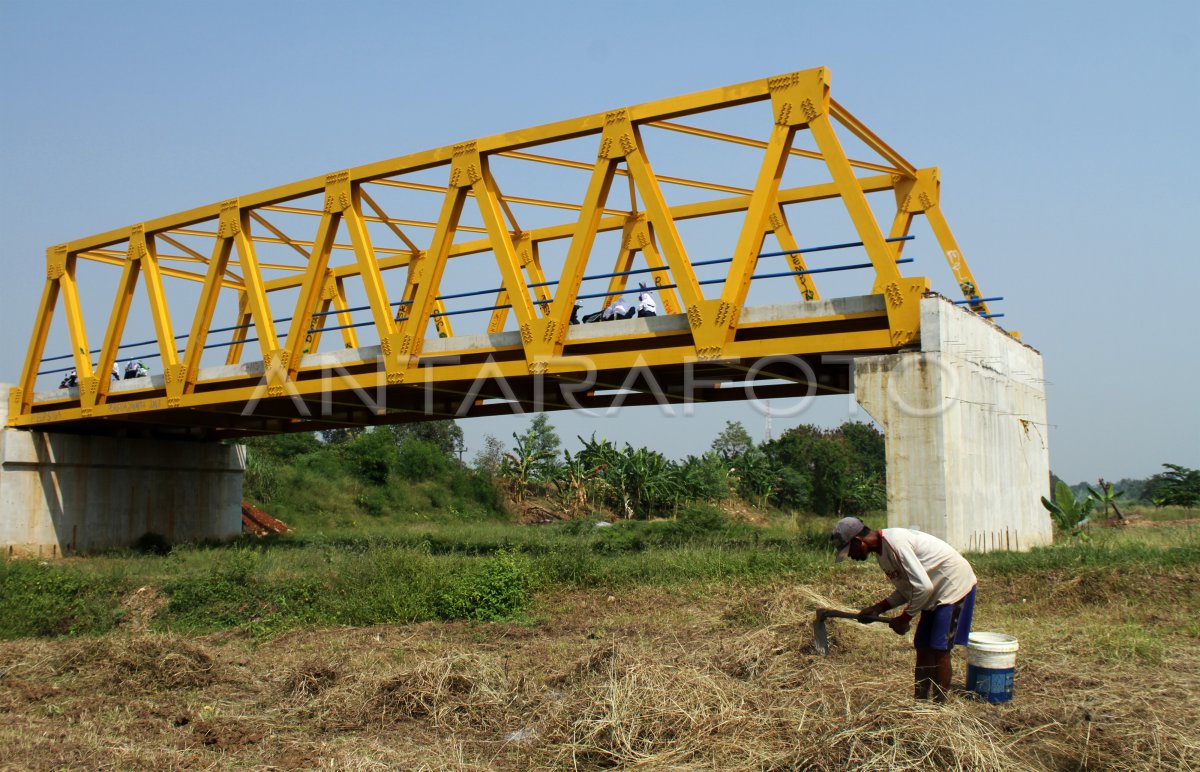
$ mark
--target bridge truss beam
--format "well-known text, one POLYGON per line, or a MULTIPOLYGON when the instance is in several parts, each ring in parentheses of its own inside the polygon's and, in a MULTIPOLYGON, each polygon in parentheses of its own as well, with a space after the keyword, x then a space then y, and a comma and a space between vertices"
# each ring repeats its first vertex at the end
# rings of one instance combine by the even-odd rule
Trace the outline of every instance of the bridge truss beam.
MULTIPOLYGON (((897 264, 915 216, 924 214, 971 310, 986 316, 989 310, 941 211, 938 171, 915 168, 830 96, 828 70, 816 68, 478 139, 329 174, 58 245, 47 251, 47 277, 20 381, 9 395, 9 426, 206 438, 491 412, 543 402, 543 409, 628 403, 671 388, 627 385, 627 375, 645 370, 673 388, 707 366, 726 384, 738 379, 765 358, 789 356, 808 363, 812 378, 775 377, 774 391, 843 390, 845 367, 821 370, 822 355, 893 352, 917 341, 920 297, 930 289, 927 278, 902 276, 897 264), (822 298, 805 257, 787 213, 813 201, 839 200, 874 273, 866 303, 837 305, 822 298), (649 274, 671 324, 617 323, 607 331, 582 331, 570 323, 600 237, 611 232, 620 239, 602 304, 612 303, 635 273, 649 274), (712 142, 761 154, 748 186, 656 173, 651 160, 664 137, 712 142), (108 374, 121 355, 123 335, 138 290, 146 299, 162 376, 118 385, 108 374), (796 286, 796 307, 765 318, 744 313, 768 235, 778 242, 796 286), (100 348, 90 349, 76 272, 81 262, 120 267, 119 285, 100 348), (685 221, 741 216, 729 260, 695 261, 680 228, 685 221), (64 316, 79 388, 36 392, 53 318, 64 316), (538 176, 534 169, 587 171, 590 177, 578 196, 518 195, 513 189, 538 176), (688 123, 760 103, 764 139, 744 137, 688 123), (446 285, 452 264, 480 254, 500 285, 487 290, 446 285), (455 337, 449 317, 471 311, 489 312, 485 335, 455 337), (867 196, 892 191, 896 209, 888 232, 882 229, 867 196), (786 171, 794 163, 810 163, 827 181, 785 186, 786 171), (185 304, 167 292, 166 280, 199 283, 199 300, 185 304), (879 157, 875 160, 849 158, 838 135, 839 127, 879 157), (221 298, 237 303, 232 327, 215 327, 221 298), (702 280, 695 268, 715 261, 729 266, 720 280, 702 280), (472 295, 488 298, 483 309, 451 310, 448 304, 472 295), (174 335, 172 306, 192 319, 186 335, 174 335), (565 249, 547 279, 546 249, 565 240, 565 249), (207 351, 225 347, 224 366, 203 366, 207 351), (342 350, 320 347, 331 332, 338 332, 342 350), (595 160, 570 158, 583 147, 595 160), (704 285, 720 283, 719 294, 705 294, 704 285), (254 344, 255 356, 244 363, 245 346, 254 344), (817 149, 796 147, 802 135, 817 149), (224 331, 229 341, 209 342, 224 331)), ((714 387, 690 391, 684 401, 725 399, 739 390, 714 387)))

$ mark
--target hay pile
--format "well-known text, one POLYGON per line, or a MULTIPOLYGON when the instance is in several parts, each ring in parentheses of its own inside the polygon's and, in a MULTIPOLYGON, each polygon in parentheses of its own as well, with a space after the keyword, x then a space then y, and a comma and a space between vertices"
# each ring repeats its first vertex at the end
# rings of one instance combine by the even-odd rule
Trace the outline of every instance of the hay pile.
MULTIPOLYGON (((910 643, 877 626, 831 622, 831 656, 818 657, 811 651, 811 609, 833 601, 817 592, 783 586, 744 593, 724 586, 687 592, 642 589, 618 599, 584 593, 565 599, 542 626, 440 624, 298 633, 257 645, 240 638, 189 639, 139 634, 93 641, 0 643, 0 759, 23 759, 29 768, 64 766, 258 766, 275 768, 548 769, 640 768, 681 770, 902 769, 1200 768, 1200 644, 1169 652, 1161 665, 1098 661, 1063 641, 1023 634, 1014 703, 992 707, 956 695, 946 707, 912 703, 910 643)), ((963 660, 956 656, 956 683, 963 680, 963 660)))

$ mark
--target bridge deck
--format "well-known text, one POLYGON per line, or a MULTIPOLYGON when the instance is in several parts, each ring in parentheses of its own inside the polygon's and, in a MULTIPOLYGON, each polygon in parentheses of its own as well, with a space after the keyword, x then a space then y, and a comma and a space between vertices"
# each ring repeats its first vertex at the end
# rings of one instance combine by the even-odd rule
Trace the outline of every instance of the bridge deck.
POLYGON ((56 430, 136 436, 209 439, 271 433, 532 411, 658 404, 667 405, 838 393, 849 390, 848 356, 891 350, 884 297, 872 295, 745 308, 739 324, 739 335, 722 359, 700 360, 693 356, 687 315, 677 314, 574 325, 568 330, 563 355, 546 373, 529 374, 519 331, 427 339, 418 381, 389 386, 380 345, 305 355, 291 389, 271 396, 263 361, 202 368, 197 382, 204 385, 179 406, 170 407, 163 374, 113 382, 105 405, 85 416, 77 387, 38 392, 28 426, 51 422, 56 430))

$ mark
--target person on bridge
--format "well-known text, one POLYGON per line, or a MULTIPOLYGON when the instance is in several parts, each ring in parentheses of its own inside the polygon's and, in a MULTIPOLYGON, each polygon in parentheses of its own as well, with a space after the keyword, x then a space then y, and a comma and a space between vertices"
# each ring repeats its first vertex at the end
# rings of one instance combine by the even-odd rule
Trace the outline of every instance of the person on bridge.
POLYGON ((952 674, 951 652, 955 644, 967 645, 971 626, 976 588, 976 577, 969 563, 950 545, 938 538, 918 531, 900 528, 870 529, 857 518, 847 517, 836 523, 831 536, 839 562, 848 556, 861 562, 874 552, 879 565, 896 589, 892 594, 873 605, 860 610, 860 616, 876 616, 890 609, 903 606, 901 613, 893 618, 889 627, 900 636, 909 631, 911 619, 920 611, 920 617, 914 637, 916 656, 914 697, 919 700, 932 699, 944 703, 949 692, 952 674))
POLYGON ((60 383, 59 388, 70 388, 78 385, 77 370, 73 368, 69 370, 60 383))
POLYGON ((638 283, 641 291, 638 297, 637 317, 652 317, 657 315, 657 306, 652 294, 646 290, 646 283, 638 283))
POLYGON ((124 371, 124 378, 129 379, 147 376, 149 372, 148 368, 140 361, 136 360, 131 360, 127 362, 124 371))
POLYGON ((629 307, 625 300, 623 295, 617 295, 611 304, 604 308, 602 319, 606 321, 610 320, 631 318, 636 311, 629 307))

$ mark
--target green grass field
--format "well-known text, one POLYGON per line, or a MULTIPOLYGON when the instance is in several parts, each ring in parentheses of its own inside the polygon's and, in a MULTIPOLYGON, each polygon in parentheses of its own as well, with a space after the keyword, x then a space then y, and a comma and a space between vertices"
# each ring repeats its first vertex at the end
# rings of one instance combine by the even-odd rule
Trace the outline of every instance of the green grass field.
MULTIPOLYGON (((139 587, 154 587, 168 598, 168 605, 152 620, 155 630, 196 633, 235 628, 265 636, 304 626, 412 623, 436 619, 521 620, 537 595, 575 589, 623 590, 643 586, 668 586, 707 581, 767 582, 782 579, 803 583, 834 571, 826 541, 831 519, 778 517, 763 528, 725 519, 715 510, 698 505, 673 520, 623 522, 606 528, 588 521, 526 527, 498 521, 375 523, 375 527, 302 532, 214 547, 178 547, 164 557, 126 552, 58 562, 18 561, 0 563, 0 637, 104 634, 121 624, 123 598, 139 587)), ((979 575, 1002 578, 1072 571, 1083 577, 1097 572, 1132 577, 1200 565, 1200 527, 1172 517, 1158 527, 1090 528, 1088 541, 1071 540, 1027 553, 994 553, 970 556, 979 575)))

